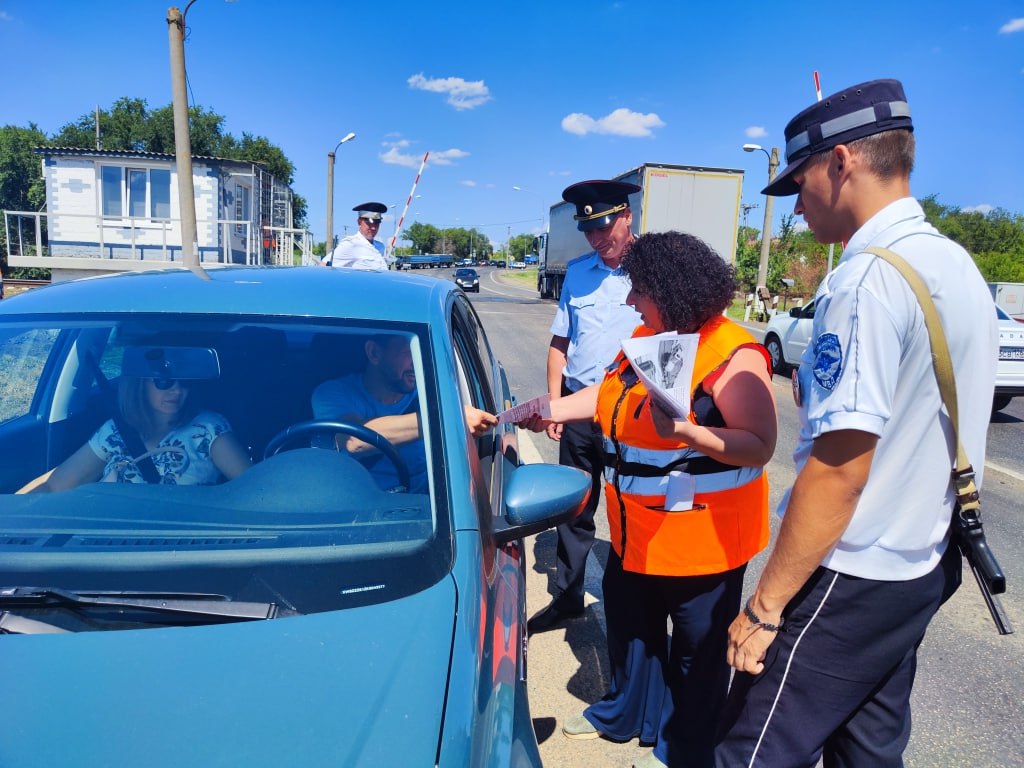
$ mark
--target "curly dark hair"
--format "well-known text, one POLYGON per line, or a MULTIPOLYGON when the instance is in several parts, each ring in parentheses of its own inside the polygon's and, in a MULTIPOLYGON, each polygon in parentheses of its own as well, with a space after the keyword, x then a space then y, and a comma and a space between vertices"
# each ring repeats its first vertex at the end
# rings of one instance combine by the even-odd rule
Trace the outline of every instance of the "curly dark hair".
POLYGON ((671 231, 641 235, 631 244, 622 261, 622 269, 630 278, 633 290, 652 300, 658 308, 666 328, 686 332, 695 332, 710 318, 723 312, 730 304, 737 286, 733 267, 725 262, 706 242, 691 234, 671 231))

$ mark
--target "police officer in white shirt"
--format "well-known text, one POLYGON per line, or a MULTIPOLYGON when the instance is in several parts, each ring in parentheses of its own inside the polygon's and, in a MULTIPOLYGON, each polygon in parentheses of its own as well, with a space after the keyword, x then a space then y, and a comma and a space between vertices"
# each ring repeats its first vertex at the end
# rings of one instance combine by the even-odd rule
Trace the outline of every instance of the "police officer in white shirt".
POLYGON ((960 554, 948 538, 953 499, 950 477, 956 451, 933 371, 928 332, 916 296, 896 269, 865 250, 878 245, 904 257, 927 284, 947 334, 957 385, 960 437, 980 481, 994 386, 998 334, 989 291, 969 254, 930 225, 909 189, 914 156, 913 124, 902 85, 896 80, 877 80, 847 88, 803 110, 786 126, 787 168, 763 191, 774 196, 798 195, 795 208, 821 243, 846 242, 842 258, 817 291, 811 343, 802 358, 795 388, 802 424, 795 456, 798 477, 780 504, 781 529, 757 586, 731 627, 727 658, 736 671, 716 749, 716 765, 813 766, 822 758, 829 766, 899 766, 910 735, 909 703, 918 646, 936 609, 960 585, 960 554))
POLYGON ((378 202, 367 202, 354 207, 357 217, 358 232, 341 239, 337 247, 320 262, 323 266, 343 267, 367 270, 388 270, 388 264, 385 257, 384 244, 375 239, 387 206, 378 202))

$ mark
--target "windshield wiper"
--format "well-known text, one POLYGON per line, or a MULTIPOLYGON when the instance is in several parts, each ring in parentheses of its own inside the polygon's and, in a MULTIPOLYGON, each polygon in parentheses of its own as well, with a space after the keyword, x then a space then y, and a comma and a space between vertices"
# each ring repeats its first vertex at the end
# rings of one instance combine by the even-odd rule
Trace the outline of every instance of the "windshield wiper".
POLYGON ((77 611, 88 611, 92 609, 116 609, 131 612, 153 612, 195 617, 205 617, 225 622, 273 619, 283 614, 276 603, 264 603, 227 600, 225 595, 194 593, 107 591, 75 591, 57 588, 17 587, 0 587, 0 607, 5 609, 21 607, 36 608, 61 607, 77 611))

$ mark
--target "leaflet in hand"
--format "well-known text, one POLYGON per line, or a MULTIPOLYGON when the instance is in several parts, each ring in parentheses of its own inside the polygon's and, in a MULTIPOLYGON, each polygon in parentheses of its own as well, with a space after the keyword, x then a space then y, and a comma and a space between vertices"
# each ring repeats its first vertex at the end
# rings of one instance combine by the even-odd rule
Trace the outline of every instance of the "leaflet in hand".
POLYGON ((547 419, 551 418, 550 405, 550 394, 545 393, 539 396, 518 404, 512 408, 497 414, 498 424, 510 423, 517 423, 535 415, 547 419))
POLYGON ((682 334, 672 331, 651 336, 631 338, 622 341, 622 348, 652 399, 675 419, 687 419, 690 409, 690 387, 699 334, 682 334))

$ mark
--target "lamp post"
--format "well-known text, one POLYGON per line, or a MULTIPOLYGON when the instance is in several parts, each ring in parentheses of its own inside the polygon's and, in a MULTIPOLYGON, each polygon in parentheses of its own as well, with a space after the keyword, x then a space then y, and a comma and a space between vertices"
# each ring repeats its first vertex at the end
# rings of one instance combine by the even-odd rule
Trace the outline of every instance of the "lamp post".
POLYGON ((325 258, 330 255, 333 249, 333 200, 335 155, 338 148, 343 144, 355 138, 357 134, 350 132, 338 142, 333 150, 328 153, 327 188, 326 240, 325 243, 325 258))
MULTIPOLYGON (((774 199, 772 195, 766 195, 764 224, 763 226, 760 259, 757 280, 757 288, 767 287, 767 280, 773 203, 774 199)), ((769 185, 774 179, 779 165, 779 151, 778 147, 773 147, 770 153, 758 144, 744 144, 742 148, 746 152, 763 151, 769 159, 768 174, 769 185)))
POLYGON ((540 194, 537 193, 519 186, 513 185, 512 190, 519 192, 524 192, 536 196, 540 202, 541 208, 540 226, 542 231, 545 229, 545 216, 544 201, 540 194))

